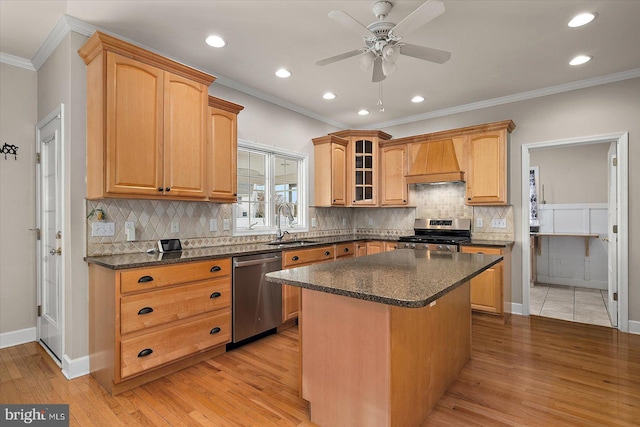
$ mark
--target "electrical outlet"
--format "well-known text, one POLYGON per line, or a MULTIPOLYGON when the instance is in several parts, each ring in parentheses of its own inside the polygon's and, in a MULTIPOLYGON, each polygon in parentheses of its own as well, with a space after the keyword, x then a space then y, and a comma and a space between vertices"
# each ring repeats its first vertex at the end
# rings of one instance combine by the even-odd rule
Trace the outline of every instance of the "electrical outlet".
POLYGON ((368 225, 371 226, 374 224, 373 218, 369 218, 368 221, 368 225))
POLYGON ((92 237, 100 237, 115 236, 115 222, 107 222, 97 221, 92 223, 92 237))
POLYGON ((313 228, 317 227, 317 220, 314 216, 314 218, 311 218, 311 225, 313 228))
POLYGON ((497 218, 499 219, 492 219, 492 221, 491 226, 494 228, 506 228, 506 219, 501 219, 497 218))
POLYGON ((342 225, 345 226, 347 225, 347 221, 346 218, 343 218, 342 221, 342 225))
POLYGON ((171 232, 172 234, 179 233, 180 229, 178 220, 173 220, 171 223, 171 232))
POLYGON ((217 219, 210 219, 210 231, 213 232, 217 231, 218 228, 217 219))
POLYGON ((477 218, 476 221, 476 228, 483 228, 483 218, 477 218))
POLYGON ((230 229, 230 220, 226 218, 224 219, 223 220, 223 230, 225 231, 229 231, 230 229))

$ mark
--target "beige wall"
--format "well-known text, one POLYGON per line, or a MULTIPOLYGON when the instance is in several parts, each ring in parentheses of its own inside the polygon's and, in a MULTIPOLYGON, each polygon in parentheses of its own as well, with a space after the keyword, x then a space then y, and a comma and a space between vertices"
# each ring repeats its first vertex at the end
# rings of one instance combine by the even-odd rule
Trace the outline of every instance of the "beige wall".
MULTIPOLYGON (((511 137, 510 166, 510 198, 514 208, 516 243, 513 253, 512 281, 514 302, 522 303, 522 247, 525 238, 528 245, 528 236, 521 236, 522 207, 521 202, 521 150, 522 144, 624 132, 629 131, 629 214, 630 222, 629 239, 630 243, 629 260, 640 260, 640 227, 632 220, 640 215, 640 146, 635 140, 640 133, 640 78, 620 82, 473 111, 382 129, 396 137, 406 136, 490 122, 512 119, 517 126, 511 137)), ((629 320, 640 321, 640 266, 636 263, 629 266, 629 320)))
POLYGON ((35 136, 37 76, 36 72, 0 63, 0 147, 5 143, 18 146, 17 160, 11 157, 0 156, 0 334, 35 327, 36 323, 36 295, 35 236, 29 229, 35 227, 35 136))
POLYGON ((608 195, 608 157, 609 143, 602 143, 563 147, 558 147, 530 150, 530 166, 538 166, 539 171, 538 194, 542 202, 542 185, 544 185, 544 194, 546 203, 562 204, 581 203, 607 203, 608 195))

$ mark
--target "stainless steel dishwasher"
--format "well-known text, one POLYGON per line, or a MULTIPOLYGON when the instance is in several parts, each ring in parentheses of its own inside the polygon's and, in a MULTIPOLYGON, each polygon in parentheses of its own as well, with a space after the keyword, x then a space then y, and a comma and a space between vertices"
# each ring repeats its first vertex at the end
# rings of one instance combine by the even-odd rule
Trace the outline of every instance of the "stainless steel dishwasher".
POLYGON ((269 253, 237 257, 233 257, 233 286, 232 299, 233 303, 232 312, 232 342, 236 343, 282 325, 282 289, 281 285, 267 282, 264 277, 265 273, 282 270, 282 260, 281 253, 269 253))

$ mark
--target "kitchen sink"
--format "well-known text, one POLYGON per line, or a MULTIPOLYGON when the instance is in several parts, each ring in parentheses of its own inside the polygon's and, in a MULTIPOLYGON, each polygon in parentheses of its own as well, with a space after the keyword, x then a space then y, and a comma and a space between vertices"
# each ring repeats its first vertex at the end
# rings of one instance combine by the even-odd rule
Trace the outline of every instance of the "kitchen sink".
POLYGON ((275 246, 282 247, 289 247, 302 246, 312 244, 317 244, 317 242, 308 240, 293 240, 289 241, 272 241, 265 244, 275 246))

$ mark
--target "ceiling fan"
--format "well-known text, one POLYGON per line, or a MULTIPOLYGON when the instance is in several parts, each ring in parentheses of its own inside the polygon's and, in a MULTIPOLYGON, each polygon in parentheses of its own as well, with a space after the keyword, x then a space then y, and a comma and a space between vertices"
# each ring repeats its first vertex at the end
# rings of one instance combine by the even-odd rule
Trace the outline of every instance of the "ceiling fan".
POLYGON ((397 24, 392 23, 385 20, 394 5, 388 1, 377 1, 373 6, 373 13, 379 20, 365 26, 343 11, 331 11, 328 16, 352 31, 363 37, 366 46, 358 49, 317 61, 316 65, 322 66, 355 56, 360 55, 358 62, 363 71, 368 71, 373 66, 372 82, 381 82, 388 75, 395 71, 397 67, 396 61, 400 54, 440 64, 449 60, 451 53, 447 51, 404 43, 402 38, 445 12, 443 1, 437 0, 428 0, 397 24))

